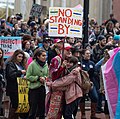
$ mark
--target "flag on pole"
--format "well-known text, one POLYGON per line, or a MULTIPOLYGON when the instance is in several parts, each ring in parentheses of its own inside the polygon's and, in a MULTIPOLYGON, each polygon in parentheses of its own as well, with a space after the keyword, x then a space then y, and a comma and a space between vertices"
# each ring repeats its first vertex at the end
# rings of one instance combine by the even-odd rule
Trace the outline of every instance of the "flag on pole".
POLYGON ((110 118, 113 119, 120 119, 120 48, 117 48, 111 51, 110 52, 111 57, 110 58, 106 63, 106 64, 103 65, 102 68, 103 79, 105 88, 105 93, 108 104, 108 106, 110 114, 110 118))

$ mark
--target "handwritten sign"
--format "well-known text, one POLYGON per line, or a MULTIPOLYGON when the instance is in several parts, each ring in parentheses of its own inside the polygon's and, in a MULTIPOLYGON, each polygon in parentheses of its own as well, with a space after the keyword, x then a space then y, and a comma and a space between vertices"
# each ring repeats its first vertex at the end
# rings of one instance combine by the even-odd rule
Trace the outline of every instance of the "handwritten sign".
POLYGON ((18 107, 16 111, 16 113, 27 113, 29 110, 28 96, 28 89, 29 91, 28 86, 28 81, 25 79, 21 78, 17 78, 18 88, 18 98, 19 102, 18 103, 18 107))
POLYGON ((8 57, 13 55, 11 54, 13 54, 15 50, 20 49, 22 49, 21 41, 21 37, 0 37, 0 46, 4 51, 4 58, 8 58, 8 57))
POLYGON ((41 11, 42 13, 43 6, 38 4, 33 4, 31 9, 30 14, 31 16, 40 17, 41 15, 41 11))
POLYGON ((82 8, 78 9, 80 8, 66 8, 54 7, 50 7, 49 10, 49 21, 50 19, 49 28, 49 36, 66 37, 64 36, 73 37, 80 37, 78 38, 82 37, 82 33, 83 17, 83 10, 82 8))

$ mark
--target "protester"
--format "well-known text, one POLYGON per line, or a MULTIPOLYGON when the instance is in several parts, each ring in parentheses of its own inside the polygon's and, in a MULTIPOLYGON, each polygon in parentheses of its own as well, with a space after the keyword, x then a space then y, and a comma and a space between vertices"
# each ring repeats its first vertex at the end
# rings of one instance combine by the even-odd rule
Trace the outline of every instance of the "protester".
POLYGON ((5 78, 4 80, 5 77, 4 64, 3 54, 4 56, 3 52, 4 53, 2 49, 0 47, 0 115, 2 115, 2 101, 3 93, 3 89, 5 86, 5 78))
POLYGON ((29 82, 29 94, 28 92, 29 100, 29 104, 30 106, 29 117, 27 118, 31 119, 35 119, 37 115, 37 117, 41 118, 39 119, 45 119, 45 98, 46 94, 45 87, 45 80, 48 76, 48 66, 46 62, 46 52, 43 50, 38 48, 34 53, 33 62, 29 65, 27 70, 26 77, 29 82))
POLYGON ((63 41, 58 38, 57 38, 55 39, 54 40, 54 44, 53 45, 49 47, 48 52, 48 65, 49 65, 52 59, 53 58, 58 55, 61 54, 63 46, 63 41))
POLYGON ((43 36, 48 34, 47 30, 46 29, 44 24, 41 24, 41 25, 38 32, 38 36, 42 38, 43 38, 43 36))
POLYGON ((67 71, 66 69, 66 74, 64 75, 67 75, 63 77, 54 81, 55 82, 47 82, 47 85, 53 88, 51 89, 55 91, 60 90, 61 92, 61 90, 63 91, 64 89, 65 93, 65 103, 67 103, 63 106, 65 106, 65 110, 64 108, 65 112, 64 119, 72 119, 72 114, 74 114, 74 112, 77 106, 78 109, 78 105, 82 96, 82 90, 80 86, 81 86, 82 80, 81 82, 80 71, 81 70, 80 67, 78 65, 78 59, 76 57, 72 56, 67 63, 66 67, 67 71))
POLYGON ((97 42, 98 36, 101 34, 100 27, 99 25, 95 25, 95 26, 92 32, 89 36, 89 39, 92 39, 93 38, 95 42, 97 42))
MULTIPOLYGON (((6 66, 6 75, 7 85, 6 90, 7 94, 10 98, 10 102, 11 102, 9 114, 9 119, 18 119, 18 113, 17 115, 16 110, 18 107, 18 90, 17 77, 24 77, 24 76, 26 73, 25 66, 26 60, 24 52, 21 50, 16 50, 10 59, 6 66)), ((25 119, 24 117, 23 119, 25 119)))
POLYGON ((31 34, 27 27, 27 23, 23 22, 22 24, 21 22, 20 30, 19 28, 16 32, 16 36, 21 36, 22 34, 26 34, 30 35, 31 34))
POLYGON ((30 45, 31 45, 30 41, 27 40, 23 42, 24 46, 23 44, 23 51, 28 53, 31 58, 33 55, 33 51, 31 49, 30 45))
POLYGON ((105 22, 106 25, 110 20, 114 25, 118 22, 114 17, 114 14, 110 14, 110 19, 105 22))
MULTIPOLYGON (((66 67, 67 61, 72 55, 71 50, 72 46, 70 44, 66 43, 64 45, 64 56, 63 56, 62 57, 62 53, 57 55, 57 56, 52 59, 50 65, 49 69, 50 77, 52 80, 53 81, 54 81, 64 76, 64 72, 66 67), (64 59, 62 58, 64 57, 64 59)), ((64 104, 64 92, 62 91, 53 91, 51 92, 50 105, 48 113, 47 118, 51 119, 54 118, 61 119, 63 113, 63 117, 64 116, 64 112, 61 112, 65 109, 63 109, 64 105, 63 102, 64 104), (56 103, 57 101, 57 105, 56 103)))
POLYGON ((3 18, 1 21, 0 30, 1 32, 1 30, 5 30, 6 28, 6 22, 3 18))
MULTIPOLYGON (((82 34, 83 38, 76 38, 76 36, 71 35, 64 38, 59 36, 60 35, 54 37, 48 36, 49 29, 49 24, 50 20, 48 18, 43 20, 41 18, 43 17, 37 18, 34 16, 30 16, 28 22, 24 21, 21 13, 17 13, 16 15, 9 16, 7 20, 3 19, 0 19, 0 36, 3 37, 12 37, 10 36, 22 37, 22 50, 24 51, 25 57, 27 57, 26 61, 25 66, 23 70, 28 68, 28 73, 29 71, 28 65, 32 66, 31 62, 36 62, 36 59, 33 60, 33 54, 36 49, 41 48, 45 50, 47 56, 45 65, 50 72, 51 73, 45 75, 50 78, 53 82, 57 82, 58 80, 59 79, 64 78, 65 75, 69 75, 66 72, 67 68, 66 66, 67 62, 69 65, 70 56, 74 56, 78 58, 79 62, 78 62, 82 67, 85 71, 86 69, 90 75, 90 79, 91 78, 91 74, 95 74, 93 75, 92 80, 94 76, 96 82, 93 82, 93 88, 96 88, 97 92, 96 96, 95 94, 96 90, 92 97, 91 101, 97 103, 97 104, 96 112, 100 112, 99 113, 103 112, 102 107, 103 107, 102 102, 103 101, 100 94, 104 95, 99 91, 101 90, 100 83, 101 75, 100 73, 100 68, 102 64, 102 61, 104 61, 104 51, 109 47, 112 49, 118 47, 120 44, 119 40, 120 38, 119 33, 120 35, 120 28, 118 20, 115 19, 113 14, 110 15, 110 19, 104 21, 99 25, 96 20, 97 19, 91 18, 88 25, 89 27, 88 35, 89 33, 88 39, 88 43, 84 44, 84 48, 87 52, 91 52, 87 54, 91 54, 90 58, 87 62, 84 58, 86 55, 80 53, 83 49, 83 44, 84 36, 87 34, 82 34), (41 25, 36 19, 44 21, 41 25), (97 68, 91 68, 93 66, 97 66, 97 68), (47 64, 47 62, 50 67, 48 69, 47 64), (97 100, 97 95, 98 95, 99 98, 97 100), (66 45, 66 42, 70 44, 66 45), (99 69, 98 73, 97 70, 95 69, 99 69), (90 72, 93 71, 94 73, 90 72), (97 65, 99 64, 100 66, 97 65), (85 68, 87 67, 88 69, 85 68), (82 58, 83 55, 83 59, 82 58)), ((65 96, 63 91, 57 91, 59 92, 53 90, 51 93, 50 106, 47 117, 48 115, 49 119, 54 117, 58 119, 63 115, 65 118, 65 114, 61 112, 64 111, 63 107, 65 107, 65 101, 64 96, 65 96), (58 101, 58 106, 57 108, 55 103, 56 103, 58 99, 58 95, 60 97, 60 101, 58 101), (52 107, 59 109, 56 112, 51 109, 53 109, 52 107), (55 99, 56 99, 53 104, 51 101, 55 99), (55 112, 54 114, 52 113, 55 112)), ((16 104, 17 96, 17 84, 16 80, 17 78, 15 75, 14 80, 10 81, 14 78, 13 77, 10 79, 11 75, 15 72, 19 72, 18 69, 13 72, 9 74, 5 72, 7 76, 6 76, 9 83, 7 85, 8 88, 12 89, 12 91, 7 89, 7 93, 14 94, 15 94, 15 102, 16 104), (15 90, 13 92, 13 90, 15 86, 15 90), (15 84, 13 83, 12 82, 15 81, 15 84)), ((11 66, 11 62, 16 65, 17 60, 11 61, 11 56, 6 59, 7 58, 4 58, 6 65, 7 63, 7 71, 8 69, 9 71, 8 66, 11 66)), ((36 117, 40 117, 39 109, 38 111, 35 107, 35 109, 37 112, 36 117)), ((5 107, 5 115, 8 115, 8 111, 9 103, 7 109, 5 107)), ((33 90, 30 86, 29 96, 30 98, 31 93, 34 89, 33 90)), ((31 115, 35 112, 30 110, 30 118, 32 118, 31 115)), ((6 46, 13 46, 12 44, 8 43, 7 42, 6 46)), ((28 100, 30 101, 33 100, 30 104, 34 104, 33 98, 28 100)), ((41 89, 41 85, 40 84, 38 89, 45 90, 43 85, 43 89, 41 89)), ((12 100, 14 95, 10 95, 11 99, 10 100, 12 100)), ((42 92, 43 97, 48 94, 43 93, 42 92)), ((40 67, 40 71, 41 70, 45 69, 42 67, 40 67)), ((29 82, 34 85, 29 79, 28 77, 29 82)), ((7 100, 6 99, 4 97, 3 102, 7 100)), ((39 84, 40 80, 35 83, 39 84)), ((4 50, 6 51, 6 50, 3 46, 2 46, 4 50)), ((34 75, 32 71, 31 76, 34 75)), ((10 103, 14 105, 13 101, 10 103)), ((92 107, 91 112, 93 112, 93 108, 92 107)), ((16 69, 15 65, 13 69, 16 69)), ((20 74, 21 77, 24 74, 20 74)), ((10 98, 8 97, 7 102, 10 98)), ((5 52, 6 56, 8 54, 5 52)), ((74 118, 76 114, 74 113, 74 118)), ((54 30, 56 29, 53 26, 54 30)), ((93 106, 96 107, 96 104, 93 106)), ((11 111, 10 110, 10 115, 11 115, 11 111)), ((44 112, 44 108, 43 106, 43 110, 44 112)), ((89 100, 89 98, 86 99, 89 100)), ((11 110, 12 108, 9 109, 11 110)), ((96 119, 96 114, 95 117, 96 119)), ((83 115, 82 118, 84 117, 83 115)))
MULTIPOLYGON (((102 72, 101 70, 100 77, 100 90, 99 88, 100 94, 101 92, 104 96, 105 94, 105 92, 103 80, 102 72)), ((104 111, 106 118, 106 119, 110 119, 109 114, 108 105, 107 100, 105 100, 104 111)), ((104 53, 104 61, 103 59, 102 65, 103 65, 107 62, 110 57, 108 53, 108 52, 107 48, 104 53)))
POLYGON ((114 29, 114 25, 112 21, 109 21, 106 25, 105 32, 104 30, 104 35, 114 35, 115 33, 114 29))
MULTIPOLYGON (((96 117, 96 110, 98 98, 97 89, 95 75, 95 66, 94 62, 90 61, 90 55, 91 55, 89 50, 86 49, 82 51, 83 58, 81 63, 82 69, 88 72, 89 76, 90 79, 93 84, 92 88, 91 89, 88 94, 91 100, 91 119, 100 119, 96 117)), ((82 100, 81 98, 80 107, 82 116, 81 119, 86 119, 85 114, 85 96, 83 96, 82 100)))
POLYGON ((92 60, 95 62, 93 63, 97 63, 103 56, 103 49, 106 44, 106 40, 105 36, 101 35, 98 37, 98 43, 94 49, 93 48, 92 60))
POLYGON ((44 49, 46 52, 47 56, 46 60, 48 61, 48 50, 50 46, 50 39, 47 35, 43 35, 43 39, 42 43, 39 44, 39 48, 44 49))

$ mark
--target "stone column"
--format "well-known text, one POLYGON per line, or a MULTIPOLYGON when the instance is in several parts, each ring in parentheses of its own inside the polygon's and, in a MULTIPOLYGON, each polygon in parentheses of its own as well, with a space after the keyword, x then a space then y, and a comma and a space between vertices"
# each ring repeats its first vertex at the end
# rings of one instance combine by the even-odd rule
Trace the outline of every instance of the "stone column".
POLYGON ((54 7, 54 3, 53 0, 50 0, 50 7, 54 7))
POLYGON ((62 0, 62 7, 66 7, 66 0, 62 0))

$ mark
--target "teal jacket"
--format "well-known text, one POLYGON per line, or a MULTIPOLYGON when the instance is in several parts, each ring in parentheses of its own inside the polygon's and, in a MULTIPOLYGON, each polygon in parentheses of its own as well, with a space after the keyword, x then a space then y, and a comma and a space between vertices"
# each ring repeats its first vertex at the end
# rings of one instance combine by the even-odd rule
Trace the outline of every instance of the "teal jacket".
POLYGON ((40 77, 48 77, 48 67, 47 62, 42 68, 36 61, 35 59, 28 67, 26 75, 26 77, 29 82, 28 86, 30 90, 31 89, 35 89, 38 88, 42 85, 44 85, 40 83, 39 78, 40 77))

